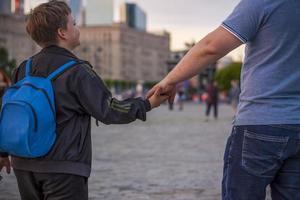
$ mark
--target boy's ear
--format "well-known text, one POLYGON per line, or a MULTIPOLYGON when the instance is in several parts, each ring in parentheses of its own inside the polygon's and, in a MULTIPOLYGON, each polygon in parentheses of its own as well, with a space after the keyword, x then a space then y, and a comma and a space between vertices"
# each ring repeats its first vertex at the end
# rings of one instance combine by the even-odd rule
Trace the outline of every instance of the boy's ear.
POLYGON ((66 29, 60 28, 57 30, 57 34, 60 39, 66 39, 66 35, 65 30, 66 29))

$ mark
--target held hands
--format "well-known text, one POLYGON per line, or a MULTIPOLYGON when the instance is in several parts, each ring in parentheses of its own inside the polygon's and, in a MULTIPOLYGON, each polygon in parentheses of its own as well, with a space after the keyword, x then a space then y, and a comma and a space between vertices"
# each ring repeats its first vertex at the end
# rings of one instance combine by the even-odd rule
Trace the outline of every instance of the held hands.
POLYGON ((11 171, 11 163, 9 157, 0 157, 0 173, 2 170, 4 166, 6 169, 6 171, 9 175, 11 171))
POLYGON ((159 88, 155 91, 154 91, 153 95, 151 97, 147 98, 149 101, 151 105, 151 109, 155 108, 161 105, 161 103, 162 103, 168 99, 169 97, 168 95, 164 94, 162 94, 162 92, 160 88, 159 88))
POLYGON ((157 107, 162 103, 168 99, 169 103, 172 104, 174 100, 176 92, 176 85, 174 84, 170 84, 163 80, 154 86, 147 94, 146 98, 149 100, 152 107, 152 108, 157 107))

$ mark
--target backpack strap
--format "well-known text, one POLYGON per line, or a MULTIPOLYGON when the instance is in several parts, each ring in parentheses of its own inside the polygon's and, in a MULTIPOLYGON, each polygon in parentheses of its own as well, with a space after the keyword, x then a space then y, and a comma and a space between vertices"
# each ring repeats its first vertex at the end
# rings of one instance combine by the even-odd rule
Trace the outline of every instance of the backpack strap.
POLYGON ((26 63, 26 68, 25 71, 26 69, 25 74, 26 78, 28 76, 30 76, 31 67, 32 63, 32 58, 29 58, 26 63))
POLYGON ((63 73, 67 70, 72 67, 76 64, 78 64, 82 62, 77 62, 74 60, 72 60, 66 63, 50 74, 47 78, 47 79, 52 80, 53 80, 63 73))

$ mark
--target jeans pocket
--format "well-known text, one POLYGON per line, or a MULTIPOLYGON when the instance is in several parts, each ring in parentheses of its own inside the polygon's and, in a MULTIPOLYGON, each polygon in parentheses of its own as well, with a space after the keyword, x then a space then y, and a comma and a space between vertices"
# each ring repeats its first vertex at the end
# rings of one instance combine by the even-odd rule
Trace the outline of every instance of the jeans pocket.
POLYGON ((284 151, 288 143, 289 137, 283 136, 274 136, 259 134, 245 130, 244 133, 244 137, 242 151, 242 167, 249 173, 256 176, 263 177, 270 177, 274 176, 281 165, 284 151))
POLYGON ((229 163, 229 159, 231 158, 231 153, 233 140, 236 133, 236 127, 233 127, 230 135, 227 140, 225 148, 224 157, 223 155, 223 160, 225 164, 229 163))
POLYGON ((232 136, 229 136, 227 140, 226 147, 225 145, 225 150, 223 158, 224 163, 228 163, 229 159, 229 153, 232 141, 232 136))

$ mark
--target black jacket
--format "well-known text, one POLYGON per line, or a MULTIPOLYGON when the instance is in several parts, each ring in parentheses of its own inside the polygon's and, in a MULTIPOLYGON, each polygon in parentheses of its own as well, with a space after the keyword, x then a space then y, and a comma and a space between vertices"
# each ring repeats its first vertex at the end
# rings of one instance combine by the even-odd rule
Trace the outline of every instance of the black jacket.
MULTIPOLYGON (((16 169, 45 173, 68 173, 82 176, 89 177, 91 169, 91 160, 92 156, 91 143, 91 116, 106 124, 126 124, 138 119, 146 121, 146 112, 151 109, 149 101, 139 98, 120 101, 112 98, 111 94, 99 76, 94 72, 89 64, 85 63, 81 63, 73 67, 65 72, 52 82, 54 90, 57 115, 56 121, 57 125, 56 134, 57 132, 57 139, 52 149, 47 155, 40 158, 30 159, 26 159, 12 156, 12 166, 16 169)), ((80 61, 77 57, 67 50, 57 46, 51 46, 41 50, 38 54, 34 55, 32 64, 31 75, 36 76, 46 77, 52 72, 67 62, 74 59, 80 61)), ((24 78, 25 70, 25 60, 15 71, 13 75, 13 83, 24 78)))

